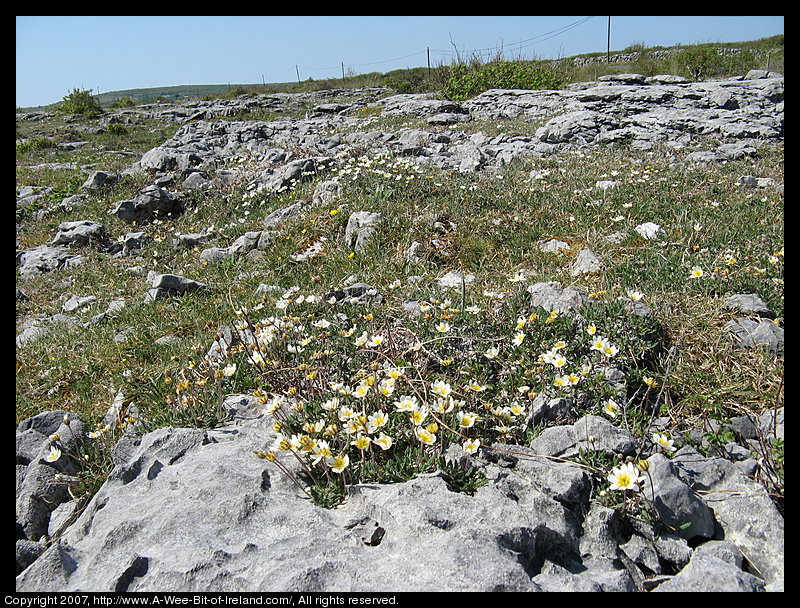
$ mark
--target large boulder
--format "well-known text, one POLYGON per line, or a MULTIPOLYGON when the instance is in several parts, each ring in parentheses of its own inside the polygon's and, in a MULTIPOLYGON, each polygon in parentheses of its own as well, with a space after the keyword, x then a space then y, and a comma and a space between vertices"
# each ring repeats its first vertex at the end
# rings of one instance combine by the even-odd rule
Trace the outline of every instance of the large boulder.
POLYGON ((145 300, 152 301, 166 298, 174 296, 181 296, 188 293, 207 289, 207 285, 203 283, 177 275, 168 273, 163 274, 159 274, 151 272, 148 278, 152 286, 148 291, 145 300))
POLYGON ((119 201, 112 213, 121 220, 129 222, 139 222, 148 221, 158 217, 181 214, 184 210, 183 204, 177 196, 155 185, 151 185, 143 189, 134 199, 119 201))
MULTIPOLYGON (((221 406, 233 419, 217 429, 163 428, 143 435, 125 434, 112 452, 115 466, 106 482, 74 522, 46 549, 27 534, 20 538, 17 586, 19 592, 64 591, 215 591, 348 592, 427 591, 634 591, 664 586, 663 591, 678 589, 684 579, 689 587, 728 591, 781 588, 783 575, 777 559, 782 552, 782 529, 745 521, 751 488, 739 487, 737 477, 714 460, 684 451, 663 469, 695 479, 695 489, 708 488, 715 502, 714 512, 725 530, 726 543, 705 543, 704 537, 693 537, 694 553, 685 540, 593 501, 595 484, 588 468, 557 458, 543 458, 540 444, 527 447, 497 444, 469 457, 453 447, 446 452, 453 462, 479 467, 488 481, 471 495, 455 491, 452 478, 440 471, 397 484, 357 484, 350 487, 346 502, 331 510, 314 505, 284 471, 252 454, 275 440, 271 418, 261 415, 262 404, 250 395, 227 397, 221 406), (703 581, 703 567, 720 573, 715 582, 703 581)), ((566 428, 572 441, 625 455, 634 448, 604 420, 588 418, 566 428)), ((26 464, 60 422, 59 414, 34 418, 18 429, 18 451, 26 464)), ((26 529, 35 537, 55 514, 31 512, 26 529)), ((279 456, 282 466, 297 477, 303 471, 293 456, 279 456)))
POLYGON ((51 242, 51 245, 58 246, 78 247, 85 246, 92 244, 99 245, 105 243, 108 237, 104 226, 100 223, 89 220, 81 220, 77 221, 62 222, 58 227, 58 232, 51 242))
POLYGON ((267 169, 247 186, 251 191, 258 192, 278 193, 291 189, 302 182, 307 182, 328 170, 332 165, 333 159, 329 157, 311 157, 292 161, 280 167, 267 169))
POLYGON ((17 265, 22 279, 30 278, 45 273, 60 269, 75 267, 83 263, 83 256, 78 255, 63 246, 40 245, 17 254, 17 265))
MULTIPOLYGON (((149 591, 156 590, 211 591, 527 591, 539 588, 530 578, 541 562, 575 552, 578 529, 563 506, 522 479, 502 477, 473 496, 453 492, 441 475, 425 476, 402 484, 354 486, 346 504, 331 511, 312 505, 286 475, 251 453, 269 440, 271 424, 264 418, 249 425, 239 424, 218 430, 160 429, 117 451, 118 464, 107 482, 59 542, 51 546, 17 578, 17 591, 149 591), (511 498, 512 488, 521 499, 511 498)), ((296 470, 289 459, 284 464, 296 470)))

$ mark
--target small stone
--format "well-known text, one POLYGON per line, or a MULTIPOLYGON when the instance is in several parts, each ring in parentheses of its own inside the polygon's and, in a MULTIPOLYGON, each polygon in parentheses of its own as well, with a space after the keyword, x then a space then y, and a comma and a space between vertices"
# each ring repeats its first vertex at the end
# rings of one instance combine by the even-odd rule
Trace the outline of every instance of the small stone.
POLYGON ((578 276, 584 274, 600 272, 605 269, 605 264, 594 252, 589 249, 582 249, 579 253, 577 258, 570 271, 571 276, 578 276))
POLYGON ((646 222, 635 227, 635 231, 647 240, 652 240, 665 235, 665 232, 661 226, 652 222, 646 222))

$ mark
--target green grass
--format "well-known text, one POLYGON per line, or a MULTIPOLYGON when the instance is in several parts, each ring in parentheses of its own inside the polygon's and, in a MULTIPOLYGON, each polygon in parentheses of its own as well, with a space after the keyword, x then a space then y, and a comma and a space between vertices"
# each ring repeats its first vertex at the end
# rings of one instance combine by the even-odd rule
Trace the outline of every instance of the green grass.
MULTIPOLYGON (((722 325, 734 315, 721 307, 725 294, 756 291, 783 321, 783 192, 775 189, 744 189, 734 184, 743 173, 783 181, 783 150, 764 148, 757 158, 703 166, 678 163, 687 152, 612 150, 515 161, 501 174, 465 175, 428 170, 391 157, 342 159, 337 171, 344 186, 342 198, 327 208, 314 208, 280 227, 275 243, 257 260, 241 258, 210 266, 199 262, 199 251, 174 248, 171 236, 213 226, 219 237, 212 245, 226 246, 245 231, 256 230, 269 212, 312 196, 314 182, 281 194, 246 198, 240 186, 208 194, 192 193, 184 215, 135 227, 155 238, 141 259, 117 258, 87 250, 84 265, 18 283, 30 300, 17 303, 16 320, 55 315, 68 295, 96 295, 99 302, 78 317, 85 322, 115 298, 125 297, 127 306, 109 322, 76 329, 54 329, 50 337, 16 351, 16 422, 45 410, 66 409, 97 425, 120 389, 138 406, 143 428, 221 424, 220 397, 238 393, 259 394, 266 403, 277 394, 288 400, 276 417, 286 435, 314 435, 351 460, 341 476, 322 464, 308 466, 315 500, 331 507, 343 498, 341 482, 397 480, 441 466, 446 446, 470 439, 524 443, 532 437, 521 425, 531 397, 538 393, 575 396, 578 413, 597 413, 612 394, 601 379, 603 366, 612 361, 591 348, 590 324, 621 350, 612 360, 623 368, 631 401, 616 422, 640 434, 655 404, 676 423, 674 436, 710 417, 755 416, 783 401, 782 362, 763 352, 738 350, 722 325), (248 322, 258 329, 273 314, 287 323, 259 353, 266 363, 253 365, 254 348, 238 349, 217 369, 202 361, 220 326, 248 322), (396 441, 392 450, 354 448, 337 413, 323 407, 332 397, 363 407, 364 416, 382 410, 391 416, 384 431, 396 441), (524 286, 540 281, 557 281, 584 289, 597 303, 579 319, 531 308, 524 286), (406 414, 398 414, 393 403, 401 395, 416 396, 420 403, 434 403, 433 382, 446 381, 462 404, 447 413, 432 412, 425 421, 437 439, 431 446, 422 446, 406 414), (210 291, 144 304, 147 270, 175 273, 210 285, 210 291), (341 241, 350 211, 381 212, 384 223, 365 254, 354 254, 341 241), (386 302, 376 306, 331 305, 320 298, 353 275, 381 290, 386 302), (588 246, 605 259, 607 271, 573 278, 568 271, 579 250, 588 246), (617 299, 637 289, 654 313, 653 321, 625 315, 617 299), (435 286, 435 278, 453 269, 476 275, 475 284, 446 292, 435 286), (667 236, 653 242, 637 237, 632 228, 648 220, 662 225, 667 236), (404 370, 390 398, 376 394, 390 367, 404 370), (369 382, 370 392, 362 401, 335 392, 331 381, 353 388, 369 382), (569 364, 558 369, 539 358, 558 342, 569 364), (539 251, 538 242, 552 237, 569 243, 570 250, 556 254, 539 251), (420 263, 408 263, 404 253, 414 239, 425 244, 427 253, 420 263), (291 256, 324 239, 319 256, 298 263, 291 256), (573 388, 554 389, 553 380, 570 372, 580 380, 573 388), (404 300, 424 302, 422 315, 410 318, 402 309, 404 300), (458 410, 479 414, 474 426, 458 429, 458 410), (298 290, 257 297, 260 283, 298 290), (381 346, 355 345, 362 333, 385 338, 381 346), (600 179, 617 179, 622 185, 604 192, 594 187, 600 179), (630 236, 614 246, 604 236, 624 229, 630 236), (336 431, 306 431, 303 426, 321 420, 336 431), (517 347, 512 341, 522 320, 526 339, 517 347), (527 178, 533 168, 549 172, 542 181, 527 178), (689 278, 693 266, 705 269, 701 279, 689 278), (466 387, 473 379, 487 390, 478 393, 466 387), (491 346, 501 351, 491 360, 484 355, 491 346), (284 294, 290 302, 285 309, 275 307, 284 294), (326 329, 313 325, 323 318, 333 324, 326 329), (236 364, 232 375, 220 373, 224 366, 236 364), (510 280, 524 272, 524 283, 510 280), (519 412, 500 409, 517 404, 519 412), (434 230, 437 220, 449 228, 434 230)), ((127 149, 137 155, 162 142, 175 127, 126 125, 126 133, 81 135, 89 144, 74 152, 38 145, 17 147, 17 188, 27 185, 55 186, 56 192, 35 207, 49 213, 37 221, 29 211, 18 217, 18 250, 49 242, 60 222, 87 218, 103 222, 112 238, 135 229, 109 214, 115 201, 132 196, 148 182, 146 177, 127 177, 113 190, 90 195, 79 209, 56 209, 62 197, 76 193, 92 164, 120 171, 135 158, 108 152, 127 149), (43 170, 32 167, 41 162, 73 162, 80 168, 43 170)), ((17 136, 69 142, 74 136, 60 117, 51 122, 17 123, 17 136)), ((453 485, 473 493, 482 482, 476 471, 449 469, 453 485)), ((495 120, 469 128, 521 133, 536 127, 513 120, 495 120)))

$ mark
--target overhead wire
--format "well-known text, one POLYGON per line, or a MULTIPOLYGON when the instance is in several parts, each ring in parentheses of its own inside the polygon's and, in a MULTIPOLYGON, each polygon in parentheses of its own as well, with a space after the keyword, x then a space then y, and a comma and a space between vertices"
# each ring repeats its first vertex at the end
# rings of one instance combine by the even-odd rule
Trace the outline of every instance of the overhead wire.
MULTIPOLYGON (((528 47, 560 35, 585 23, 594 18, 594 16, 587 16, 569 24, 509 45, 511 47, 519 49, 528 47)), ((345 64, 348 67, 357 67, 382 64, 409 58, 432 52, 448 55, 473 54, 496 51, 500 47, 496 46, 479 49, 473 49, 458 51, 451 51, 429 48, 424 51, 413 53, 399 57, 372 62, 363 63, 345 64)), ((319 67, 296 66, 304 71, 317 71, 337 69, 343 66, 341 63, 335 66, 319 67)))
MULTIPOLYGON (((594 16, 587 16, 575 22, 518 42, 513 43, 513 46, 519 48, 520 45, 527 43, 533 44, 544 41, 564 33, 581 25, 594 18, 594 16)), ((446 54, 477 53, 496 50, 499 46, 494 46, 481 49, 473 49, 458 51, 449 51, 437 49, 429 49, 433 51, 446 54)), ((531 46, 529 44, 525 46, 531 46)))

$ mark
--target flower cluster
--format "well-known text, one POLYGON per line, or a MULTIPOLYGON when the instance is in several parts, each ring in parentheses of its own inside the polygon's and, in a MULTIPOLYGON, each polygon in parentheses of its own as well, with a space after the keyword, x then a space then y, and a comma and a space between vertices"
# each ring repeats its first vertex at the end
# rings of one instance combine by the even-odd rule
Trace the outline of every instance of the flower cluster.
MULTIPOLYGON (((315 484, 345 484, 376 473, 413 449, 420 454, 442 454, 456 442, 466 455, 497 442, 512 443, 523 439, 530 426, 531 401, 542 393, 596 390, 605 366, 618 355, 617 325, 600 317, 576 325, 570 315, 520 308, 528 300, 524 273, 514 273, 506 283, 515 286, 508 290, 479 289, 474 303, 455 304, 449 299, 418 299, 420 315, 406 320, 402 326, 378 323, 372 310, 354 301, 328 299, 293 286, 248 309, 242 308, 234 326, 239 335, 238 345, 227 349, 220 361, 198 364, 195 369, 214 370, 215 381, 250 379, 252 393, 263 406, 263 414, 272 418, 274 436, 258 455, 291 473, 282 463, 288 458, 299 460, 315 484)), ((623 412, 613 399, 605 399, 602 408, 607 415, 615 418, 623 412)), ((176 379, 179 386, 192 385, 189 373, 176 379)), ((305 489, 305 482, 295 479, 305 489)))
POLYGON ((346 157, 334 170, 338 176, 344 180, 353 180, 361 176, 377 176, 378 178, 397 182, 401 181, 410 182, 414 180, 423 173, 422 169, 407 158, 394 158, 386 153, 381 153, 375 156, 346 157))

